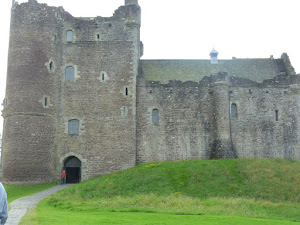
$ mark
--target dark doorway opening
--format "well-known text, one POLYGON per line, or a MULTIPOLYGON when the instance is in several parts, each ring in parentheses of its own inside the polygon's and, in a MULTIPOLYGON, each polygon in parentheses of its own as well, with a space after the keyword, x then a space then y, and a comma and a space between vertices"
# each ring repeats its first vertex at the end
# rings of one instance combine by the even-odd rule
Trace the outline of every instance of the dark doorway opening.
POLYGON ((64 167, 66 171, 66 183, 79 183, 81 180, 81 162, 78 158, 74 156, 70 156, 65 160, 64 167))

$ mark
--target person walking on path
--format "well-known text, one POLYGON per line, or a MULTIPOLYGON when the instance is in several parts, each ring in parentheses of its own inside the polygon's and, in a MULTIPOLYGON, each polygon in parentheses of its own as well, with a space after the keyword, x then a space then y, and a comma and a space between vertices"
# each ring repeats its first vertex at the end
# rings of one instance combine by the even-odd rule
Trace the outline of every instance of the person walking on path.
POLYGON ((61 185, 64 185, 66 182, 66 174, 64 169, 63 172, 61 174, 61 185))
POLYGON ((1 182, 0 183, 0 223, 1 225, 5 224, 8 217, 8 210, 7 199, 7 195, 5 190, 1 182))

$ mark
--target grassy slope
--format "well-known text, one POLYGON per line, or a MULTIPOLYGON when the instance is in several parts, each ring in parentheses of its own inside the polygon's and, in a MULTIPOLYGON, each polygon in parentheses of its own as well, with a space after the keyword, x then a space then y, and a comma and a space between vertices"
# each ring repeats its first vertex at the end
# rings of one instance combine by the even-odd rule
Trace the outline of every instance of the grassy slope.
POLYGON ((173 162, 168 162, 144 165, 140 165, 134 168, 94 179, 76 186, 57 195, 60 198, 67 198, 74 195, 81 199, 88 200, 96 198, 110 198, 116 196, 126 196, 130 197, 140 194, 149 194, 164 195, 177 194, 204 199, 214 197, 224 198, 233 197, 245 197, 253 199, 266 200, 273 202, 289 201, 292 202, 300 202, 300 162, 289 160, 276 159, 274 160, 266 159, 262 160, 258 159, 242 159, 238 160, 191 161, 173 162))
POLYGON ((38 206, 41 213, 45 207, 53 206, 59 209, 68 209, 76 211, 97 212, 101 211, 112 212, 144 212, 163 213, 183 215, 225 215, 288 220, 300 222, 300 162, 278 159, 241 159, 237 160, 194 161, 170 162, 141 165, 126 171, 119 172, 85 182, 66 190, 61 191, 51 198, 49 198, 38 206))
POLYGON ((10 185, 4 185, 4 186, 6 190, 8 199, 8 204, 16 199, 30 195, 47 189, 51 187, 57 185, 54 183, 44 183, 46 184, 29 185, 24 186, 10 185))

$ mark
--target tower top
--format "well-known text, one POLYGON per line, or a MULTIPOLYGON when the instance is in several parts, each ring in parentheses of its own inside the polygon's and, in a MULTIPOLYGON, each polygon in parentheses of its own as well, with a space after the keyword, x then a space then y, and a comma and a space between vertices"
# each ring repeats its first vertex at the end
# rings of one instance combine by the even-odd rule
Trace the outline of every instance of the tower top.
POLYGON ((134 4, 138 5, 138 0, 125 0, 125 5, 130 5, 134 4))
POLYGON ((211 52, 210 51, 210 56, 213 57, 217 57, 218 56, 218 52, 213 48, 211 52))
POLYGON ((213 48, 211 52, 210 53, 211 64, 218 64, 218 52, 213 48))

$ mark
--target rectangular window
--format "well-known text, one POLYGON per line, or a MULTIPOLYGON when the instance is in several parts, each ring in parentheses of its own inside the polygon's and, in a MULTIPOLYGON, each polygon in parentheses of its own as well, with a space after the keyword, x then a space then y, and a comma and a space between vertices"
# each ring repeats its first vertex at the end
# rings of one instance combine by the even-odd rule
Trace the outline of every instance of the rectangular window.
POLYGON ((237 106, 234 102, 232 105, 231 103, 231 117, 233 118, 237 118, 237 106))
POLYGON ((157 109, 153 109, 152 114, 152 123, 156 125, 158 125, 159 121, 159 111, 157 109))
POLYGON ((279 114, 278 110, 275 110, 275 121, 279 121, 279 114))
POLYGON ((68 123, 68 134, 73 135, 78 135, 79 133, 79 120, 73 119, 75 120, 69 120, 68 123))
POLYGON ((73 42, 73 31, 67 31, 67 42, 69 43, 73 42))
POLYGON ((65 73, 65 81, 74 81, 75 77, 75 71, 74 67, 70 66, 68 66, 67 68, 66 66, 65 73))

